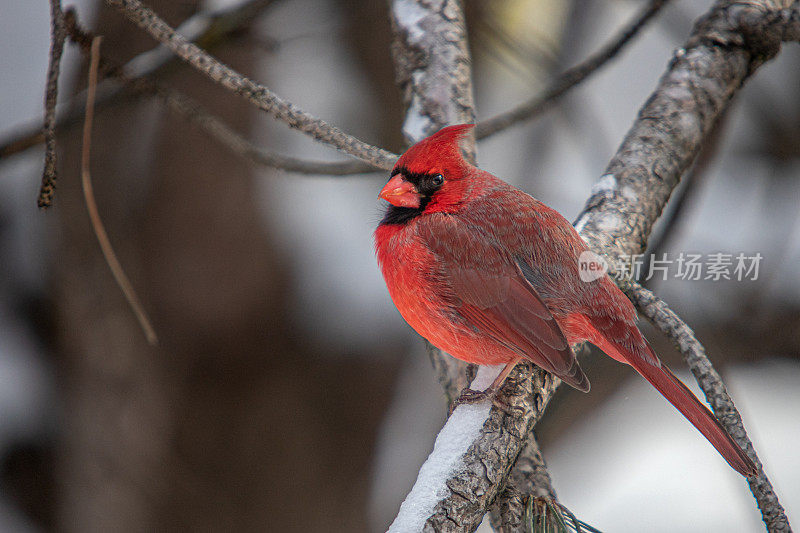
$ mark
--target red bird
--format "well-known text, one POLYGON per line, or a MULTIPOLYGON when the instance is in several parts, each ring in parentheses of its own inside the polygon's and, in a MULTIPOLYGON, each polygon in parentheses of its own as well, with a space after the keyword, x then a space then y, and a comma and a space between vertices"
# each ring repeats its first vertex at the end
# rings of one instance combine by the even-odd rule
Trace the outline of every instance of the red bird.
POLYGON ((440 349, 464 361, 481 365, 507 365, 486 392, 494 395, 517 362, 530 361, 578 390, 589 391, 589 383, 570 346, 587 340, 616 360, 631 366, 647 380, 701 432, 735 470, 746 476, 757 475, 754 464, 720 425, 714 416, 660 360, 637 328, 635 307, 606 274, 590 283, 580 280, 578 257, 588 247, 570 223, 556 211, 496 177, 465 162, 457 143, 474 125, 458 125, 445 128, 411 147, 400 157, 379 196, 390 204, 374 235, 378 260, 391 297, 403 317, 416 331, 440 349))

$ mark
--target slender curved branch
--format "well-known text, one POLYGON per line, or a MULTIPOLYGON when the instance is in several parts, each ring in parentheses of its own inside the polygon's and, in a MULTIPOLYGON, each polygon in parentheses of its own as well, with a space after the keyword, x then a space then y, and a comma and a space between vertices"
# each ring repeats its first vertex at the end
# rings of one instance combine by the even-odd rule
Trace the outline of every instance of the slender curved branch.
POLYGON ((476 135, 479 140, 485 138, 519 123, 537 116, 555 104, 562 96, 603 67, 620 52, 661 9, 670 0, 651 0, 635 18, 632 22, 625 26, 614 39, 582 63, 564 72, 541 94, 515 108, 479 122, 476 128, 476 135))
POLYGON ((45 143, 45 162, 41 186, 37 202, 39 207, 45 209, 51 206, 57 179, 57 161, 55 132, 56 118, 56 107, 58 95, 58 79, 60 72, 60 65, 66 34, 64 27, 64 14, 61 8, 60 0, 50 0, 51 30, 51 43, 46 88, 44 126, 42 132, 42 137, 45 143))
POLYGON ((103 37, 94 37, 91 44, 91 58, 89 71, 86 110, 82 139, 81 160, 81 180, 84 198, 91 224, 105 259, 113 276, 141 327, 149 344, 153 346, 158 345, 158 338, 154 328, 129 279, 125 273, 114 251, 101 219, 94 195, 90 171, 91 145, 94 111, 94 103, 97 85, 100 56, 100 45, 103 37))
MULTIPOLYGON (((126 84, 139 93, 153 94, 158 98, 170 109, 196 125, 229 149, 256 164, 287 171, 307 174, 344 175, 381 171, 370 164, 359 161, 325 162, 305 160, 273 153, 257 146, 232 129, 218 117, 208 112, 193 99, 178 91, 169 88, 145 76, 132 77, 126 72, 126 68, 104 59, 100 62, 100 69, 106 76, 114 78, 126 84)), ((77 44, 85 54, 89 54, 94 37, 91 32, 81 28, 74 13, 68 11, 67 16, 66 30, 71 40, 77 44)))
POLYGON ((623 282, 619 285, 646 318, 647 318, 661 331, 674 341, 701 388, 715 415, 741 448, 749 455, 758 468, 758 475, 747 480, 757 503, 769 532, 789 532, 790 528, 788 520, 744 427, 742 419, 727 391, 721 377, 714 368, 707 356, 704 347, 697 339, 692 329, 659 298, 650 291, 635 282, 623 282))
POLYGON ((275 118, 321 142, 325 143, 376 166, 385 169, 391 168, 396 159, 396 155, 347 134, 338 128, 303 111, 290 102, 283 99, 264 86, 257 83, 235 71, 180 35, 153 11, 138 0, 106 0, 107 4, 120 10, 126 17, 170 49, 178 56, 211 79, 224 87, 246 99, 275 118))
MULTIPOLYGON (((695 157, 703 139, 741 85, 762 63, 778 53, 782 39, 797 38, 800 4, 765 0, 743 3, 732 0, 720 0, 697 22, 689 39, 672 61, 626 136, 577 221, 576 227, 593 250, 614 258, 620 255, 641 252, 652 227, 684 171, 695 157)), ((491 502, 505 482, 529 431, 541 414, 556 388, 558 381, 527 367, 518 367, 498 399, 511 409, 491 408, 479 432, 443 484, 446 488, 427 522, 432 528, 440 524, 445 531, 468 531, 477 527, 491 502)), ((776 507, 768 513, 780 513, 776 507)), ((448 430, 449 420, 442 432, 448 430)))
MULTIPOLYGON (((236 34, 246 27, 260 12, 271 4, 274 0, 250 0, 232 8, 220 11, 197 13, 181 25, 190 27, 190 38, 203 48, 210 49, 228 41, 231 36, 236 34)), ((150 77, 158 75, 180 59, 170 53, 168 58, 161 57, 162 45, 157 46, 136 56, 125 65, 124 70, 134 77, 150 77)), ((0 160, 19 153, 44 142, 44 136, 40 126, 19 132, 0 143, 0 160)), ((85 95, 77 94, 62 105, 70 111, 57 113, 55 124, 57 130, 82 124, 85 111, 85 95)), ((96 112, 111 105, 126 102, 133 96, 140 96, 132 93, 126 85, 119 90, 102 91, 103 83, 98 85, 98 96, 95 105, 96 112)), ((69 7, 63 11, 65 29, 69 34, 70 20, 74 23, 77 17, 73 7, 69 7)), ((105 78, 102 82, 112 81, 105 78)))

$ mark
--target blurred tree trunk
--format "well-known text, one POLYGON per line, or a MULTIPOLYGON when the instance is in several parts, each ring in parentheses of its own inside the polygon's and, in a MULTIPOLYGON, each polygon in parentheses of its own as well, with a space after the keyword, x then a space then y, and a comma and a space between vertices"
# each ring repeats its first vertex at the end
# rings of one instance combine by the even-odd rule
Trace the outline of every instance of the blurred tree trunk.
MULTIPOLYGON (((53 265, 61 361, 60 372, 64 409, 59 465, 59 528, 68 531, 218 530, 239 531, 365 531, 364 519, 373 439, 394 377, 384 362, 315 356, 297 336, 285 314, 291 270, 287 259, 273 245, 259 212, 253 169, 175 116, 169 116, 153 102, 138 102, 96 117, 91 169, 99 207, 111 239, 160 336, 160 347, 150 348, 112 278, 88 222, 79 181, 80 131, 63 138, 62 176, 56 201, 60 230, 53 265)), ((194 96, 240 131, 245 131, 258 113, 193 72, 182 69, 168 81, 194 96)), ((124 60, 154 44, 115 12, 102 7, 96 27, 104 37, 103 54, 124 60)), ((214 52, 224 61, 243 72, 253 72, 255 46, 228 46, 214 52)), ((173 25, 197 10, 198 2, 159 1, 149 3, 173 25)))

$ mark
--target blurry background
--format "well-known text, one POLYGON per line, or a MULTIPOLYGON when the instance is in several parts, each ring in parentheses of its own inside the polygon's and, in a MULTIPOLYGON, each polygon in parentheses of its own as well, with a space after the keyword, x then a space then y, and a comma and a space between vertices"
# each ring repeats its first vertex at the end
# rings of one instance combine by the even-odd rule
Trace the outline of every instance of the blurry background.
MULTIPOLYGON (((150 98, 108 107, 97 115, 91 164, 97 199, 108 233, 161 338, 158 349, 149 347, 106 266, 88 222, 79 184, 79 128, 60 130, 60 176, 53 210, 43 213, 34 207, 44 158, 41 146, 0 160, 0 530, 12 532, 181 530, 382 531, 392 519, 445 417, 444 400, 420 341, 394 310, 375 264, 370 235, 383 210, 375 198, 386 173, 349 177, 310 177, 253 167, 150 98)), ((746 85, 694 175, 675 223, 655 228, 656 252, 761 253, 764 257, 757 281, 653 281, 650 286, 693 326, 721 371, 790 519, 800 517, 800 458, 793 448, 800 435, 800 220, 800 49, 787 46, 746 85)), ((537 431, 561 500, 582 519, 604 531, 759 531, 760 519, 745 483, 671 407, 628 368, 592 354, 584 363, 594 388, 589 396, 562 388, 537 431)), ((385 3, 366 0, 276 0, 212 53, 308 111, 371 143, 400 152, 403 111, 389 51, 390 33, 385 3)), ((608 67, 575 90, 548 114, 479 143, 480 166, 509 180, 574 219, 644 100, 707 2, 675 1, 608 67)), ((483 119, 541 91, 552 77, 606 43, 643 4, 634 0, 467 2, 478 116, 483 119)), ((4 0, 0 7, 0 145, 40 120, 49 45, 48 5, 4 0)), ((235 128, 272 151, 315 159, 345 158, 272 120, 186 67, 175 64, 159 74, 162 81, 189 93, 235 128)), ((102 54, 123 62, 154 46, 153 41, 98 1, 75 2, 82 23, 105 36, 102 54)), ((227 8, 236 2, 155 0, 149 3, 174 26, 199 12, 227 8)), ((85 86, 85 63, 73 45, 67 45, 60 87, 64 102, 85 86)), ((651 329, 645 332, 671 367, 683 369, 677 353, 651 329)))

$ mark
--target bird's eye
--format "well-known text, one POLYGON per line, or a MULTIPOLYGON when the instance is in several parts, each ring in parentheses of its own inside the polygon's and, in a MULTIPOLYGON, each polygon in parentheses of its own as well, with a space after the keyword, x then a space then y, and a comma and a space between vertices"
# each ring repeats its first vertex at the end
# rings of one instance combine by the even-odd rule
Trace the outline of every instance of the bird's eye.
POLYGON ((445 179, 443 175, 441 174, 437 174, 433 176, 432 175, 431 182, 432 184, 437 187, 442 185, 443 184, 445 179))

